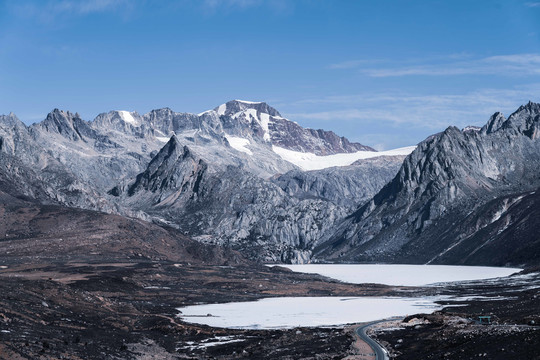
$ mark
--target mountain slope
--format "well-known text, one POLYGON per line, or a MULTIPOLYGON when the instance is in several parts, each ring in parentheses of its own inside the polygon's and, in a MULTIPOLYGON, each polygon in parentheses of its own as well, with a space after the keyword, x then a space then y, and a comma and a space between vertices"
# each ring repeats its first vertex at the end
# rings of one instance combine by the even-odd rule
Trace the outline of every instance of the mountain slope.
MULTIPOLYGON (((461 131, 453 127, 424 141, 405 161, 395 178, 388 184, 369 202, 361 207, 344 221, 335 232, 326 236, 324 243, 316 249, 317 257, 342 261, 441 262, 453 263, 462 261, 488 264, 501 263, 501 258, 474 257, 466 249, 464 239, 469 239, 478 245, 486 240, 479 232, 490 223, 484 214, 491 201, 493 206, 517 199, 524 193, 535 191, 540 185, 540 143, 539 139, 540 104, 530 103, 521 107, 506 120, 500 113, 494 114, 482 129, 461 131)), ((517 258, 513 258, 510 252, 507 257, 508 263, 516 264, 517 258)), ((520 241, 509 235, 503 242, 520 241)))
POLYGON ((312 171, 292 170, 271 180, 291 196, 302 199, 317 198, 326 200, 345 207, 352 211, 359 205, 371 199, 381 188, 381 184, 387 183, 399 170, 405 157, 406 156, 383 156, 366 159, 358 160, 349 166, 335 167, 312 171))
POLYGON ((277 186, 246 171, 233 166, 220 167, 215 164, 208 164, 187 146, 182 145, 174 135, 167 144, 150 162, 147 169, 136 177, 133 181, 122 188, 117 187, 111 192, 117 196, 119 204, 134 211, 139 211, 149 215, 157 222, 168 224, 203 241, 228 246, 241 251, 250 257, 267 261, 306 261, 321 232, 325 231, 346 214, 345 208, 328 201, 316 198, 302 199, 290 196, 277 186))
POLYGON ((56 205, 42 205, 35 202, 18 199, 5 192, 0 182, 0 235, 3 239, 0 243, 0 251, 6 259, 11 257, 20 259, 26 257, 35 261, 41 259, 64 261, 72 258, 104 261, 118 259, 124 260, 128 258, 177 261, 218 264, 247 262, 238 253, 214 246, 202 244, 184 236, 173 229, 168 229, 136 219, 131 219, 120 216, 56 205))

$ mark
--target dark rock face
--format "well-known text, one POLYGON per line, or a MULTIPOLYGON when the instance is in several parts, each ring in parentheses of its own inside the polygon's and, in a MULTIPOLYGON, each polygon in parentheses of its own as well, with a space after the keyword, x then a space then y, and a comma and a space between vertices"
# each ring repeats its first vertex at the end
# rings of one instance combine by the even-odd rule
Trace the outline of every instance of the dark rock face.
POLYGON ((445 242, 454 241, 455 246, 450 247, 432 259, 431 262, 472 265, 477 264, 488 264, 497 266, 516 265, 536 265, 540 264, 540 203, 540 192, 537 190, 532 192, 520 193, 499 197, 476 209, 455 227, 448 230, 441 237, 441 241, 445 242), (463 233, 469 235, 463 237, 463 233))
POLYGON ((128 195, 132 196, 138 191, 149 191, 153 193, 158 193, 162 196, 159 199, 166 198, 168 193, 179 189, 183 192, 189 191, 193 193, 197 193, 199 188, 200 181, 207 168, 206 163, 193 155, 187 146, 182 146, 179 142, 175 135, 169 141, 150 162, 146 170, 137 176, 136 181, 128 188, 128 195))
POLYGON ((462 131, 451 127, 442 133, 427 139, 407 158, 395 178, 388 184, 369 202, 361 207, 339 226, 339 230, 328 236, 324 244, 317 249, 317 257, 347 261, 393 261, 448 263, 517 264, 539 261, 534 252, 524 257, 524 249, 537 248, 537 241, 532 234, 536 228, 533 222, 526 226, 515 223, 523 212, 521 202, 528 198, 530 204, 534 203, 531 193, 540 186, 540 146, 538 129, 540 118, 540 104, 531 103, 521 107, 506 120, 500 113, 495 113, 480 131, 462 131), (485 232, 501 219, 502 214, 511 219, 511 223, 520 229, 521 239, 510 228, 498 228, 502 232, 494 237, 485 232), (514 248, 510 252, 496 254, 497 248, 514 248), (512 242, 526 242, 512 247, 512 242))
POLYGON ((317 155, 329 155, 339 153, 346 153, 360 151, 375 151, 373 148, 356 143, 351 143, 346 138, 338 136, 331 131, 308 129, 304 129, 297 124, 286 120, 279 119, 270 124, 272 142, 277 146, 292 150, 303 152, 311 152, 317 155))

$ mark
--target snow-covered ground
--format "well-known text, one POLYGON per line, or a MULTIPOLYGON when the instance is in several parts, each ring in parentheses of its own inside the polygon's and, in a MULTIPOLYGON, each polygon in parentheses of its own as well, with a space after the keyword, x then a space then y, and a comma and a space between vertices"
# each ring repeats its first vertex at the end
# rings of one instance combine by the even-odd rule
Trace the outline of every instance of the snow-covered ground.
POLYGON ((403 316, 416 313, 430 313, 442 308, 433 302, 437 298, 414 298, 356 297, 282 297, 280 298, 268 298, 257 301, 219 304, 195 305, 178 309, 183 321, 216 327, 252 329, 290 328, 302 326, 328 326, 371 321, 396 316, 403 316))
POLYGON ((311 153, 306 153, 294 151, 276 146, 272 146, 273 151, 279 155, 282 159, 294 164, 302 169, 307 171, 312 170, 319 170, 331 167, 342 166, 348 166, 358 160, 384 156, 409 155, 417 146, 411 146, 390 150, 377 152, 373 151, 360 151, 352 153, 343 153, 325 156, 321 156, 311 153))
POLYGON ((358 284, 363 283, 376 283, 390 285, 419 286, 437 283, 487 279, 491 278, 504 277, 522 270, 517 268, 484 267, 476 266, 419 265, 398 265, 376 264, 307 264, 303 265, 279 265, 297 272, 310 273, 315 273, 345 282, 358 284))

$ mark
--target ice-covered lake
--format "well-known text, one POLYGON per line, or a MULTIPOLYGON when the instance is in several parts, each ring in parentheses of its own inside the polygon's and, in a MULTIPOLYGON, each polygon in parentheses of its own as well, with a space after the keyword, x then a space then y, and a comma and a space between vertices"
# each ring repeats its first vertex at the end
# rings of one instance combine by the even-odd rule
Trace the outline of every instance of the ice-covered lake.
POLYGON ((311 273, 319 274, 345 282, 358 284, 365 283, 374 283, 399 286, 422 286, 436 283, 477 280, 507 276, 522 270, 517 268, 488 267, 474 266, 421 265, 404 265, 382 264, 308 264, 304 265, 278 265, 290 269, 296 272, 311 273))
POLYGON ((441 308, 434 302, 437 298, 396 298, 374 297, 281 297, 279 298, 267 298, 256 301, 218 304, 197 305, 179 308, 180 315, 184 321, 216 327, 250 329, 290 328, 304 326, 310 327, 340 325, 376 320, 396 316, 403 316, 416 313, 430 313, 441 308))

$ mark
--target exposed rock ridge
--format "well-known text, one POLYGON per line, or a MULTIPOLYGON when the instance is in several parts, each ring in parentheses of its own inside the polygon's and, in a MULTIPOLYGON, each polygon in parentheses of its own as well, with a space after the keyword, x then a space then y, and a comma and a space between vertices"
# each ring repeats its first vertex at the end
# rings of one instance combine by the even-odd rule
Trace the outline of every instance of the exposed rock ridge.
POLYGON ((461 131, 454 127, 450 127, 442 133, 427 139, 411 154, 407 157, 397 175, 370 201, 361 207, 342 223, 335 233, 327 235, 325 243, 317 249, 318 257, 352 261, 398 261, 402 259, 415 262, 436 261, 437 255, 456 245, 459 240, 475 234, 479 230, 475 225, 461 230, 460 234, 451 231, 465 218, 490 201, 516 192, 533 191, 540 185, 540 143, 537 139, 540 119, 540 104, 530 103, 521 107, 507 119, 499 113, 494 114, 480 131, 461 131), (439 239, 442 233, 448 231, 454 235, 439 239))

